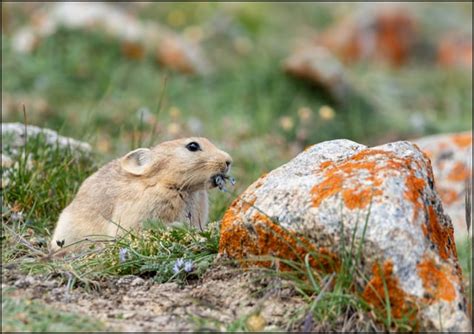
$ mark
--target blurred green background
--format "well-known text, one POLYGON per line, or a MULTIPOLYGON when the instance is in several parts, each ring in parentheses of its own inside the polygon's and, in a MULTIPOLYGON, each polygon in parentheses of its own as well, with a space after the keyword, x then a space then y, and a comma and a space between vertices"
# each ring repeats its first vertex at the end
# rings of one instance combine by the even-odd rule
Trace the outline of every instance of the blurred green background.
MULTIPOLYGON (((49 147, 42 140, 30 141, 28 147, 34 169, 29 167, 29 156, 18 153, 19 166, 7 174, 2 166, 2 266, 6 269, 21 264, 28 273, 55 271, 54 263, 41 262, 31 257, 34 253, 21 239, 45 251, 59 213, 74 196, 82 181, 102 164, 140 146, 151 146, 165 140, 187 136, 205 136, 234 157, 232 173, 238 181, 231 195, 211 191, 211 220, 219 220, 232 199, 260 176, 286 162, 310 145, 327 140, 347 138, 369 146, 400 140, 417 138, 432 134, 472 130, 472 3, 402 3, 403 10, 397 11, 396 6, 381 15, 382 5, 373 3, 171 3, 24 3, 2 2, 2 122, 24 122, 23 105, 26 109, 27 123, 53 129, 61 134, 88 142, 93 148, 92 158, 79 159, 71 152, 49 147), (303 49, 323 43, 332 51, 332 63, 313 59, 311 65, 331 72, 333 62, 340 63, 348 93, 338 97, 329 94, 334 83, 329 79, 321 79, 318 85, 285 72, 285 61, 303 49), (399 56, 384 60, 389 49, 399 56), (8 175, 8 185, 3 181, 8 175)), ((94 321, 44 306, 43 302, 17 299, 14 292, 2 291, 2 330, 85 330, 103 328, 94 321)), ((467 242, 457 247, 464 274, 472 271, 472 246, 467 242)), ((87 259, 78 265, 89 268, 92 263, 87 259)), ((470 291, 469 279, 465 281, 467 296, 470 291)), ((4 282, 10 270, 2 270, 4 282)), ((308 75, 311 69, 303 67, 303 74, 308 75)))
MULTIPOLYGON (((233 172, 238 182, 235 191, 240 192, 259 176, 287 161, 310 144, 338 138, 346 138, 369 145, 439 133, 471 129, 472 115, 472 70, 456 66, 440 66, 436 60, 437 41, 449 31, 470 31, 472 27, 472 3, 422 3, 406 6, 416 25, 418 40, 413 56, 401 66, 393 66, 367 59, 345 64, 345 74, 353 92, 342 101, 336 101, 318 87, 289 75, 283 71, 283 62, 293 51, 297 43, 311 43, 315 36, 350 15, 369 16, 368 4, 288 3, 196 3, 108 4, 140 23, 153 22, 199 45, 212 71, 205 75, 181 73, 157 62, 154 52, 136 56, 132 48, 128 55, 123 42, 103 29, 60 27, 36 43, 33 51, 20 53, 14 49, 15 34, 26 26, 35 27, 54 4, 2 3, 2 121, 23 121, 22 104, 26 107, 29 123, 53 129, 64 135, 87 141, 92 145, 99 165, 136 147, 151 145, 167 139, 193 135, 206 136, 234 157, 233 172)), ((213 219, 217 219, 230 200, 215 194, 213 219)))

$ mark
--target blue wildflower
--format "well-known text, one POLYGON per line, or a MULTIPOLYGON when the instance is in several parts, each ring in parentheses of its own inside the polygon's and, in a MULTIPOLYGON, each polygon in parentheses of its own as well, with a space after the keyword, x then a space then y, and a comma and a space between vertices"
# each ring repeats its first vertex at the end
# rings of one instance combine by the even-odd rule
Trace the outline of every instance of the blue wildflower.
POLYGON ((11 215, 11 219, 13 222, 17 222, 21 220, 23 220, 24 216, 22 211, 18 211, 20 212, 13 212, 11 215))
POLYGON ((173 267, 173 272, 176 274, 180 272, 182 267, 184 266, 184 259, 180 258, 176 260, 173 267))
POLYGON ((185 260, 184 267, 184 271, 188 273, 192 271, 193 269, 193 262, 190 260, 186 261, 185 260))
POLYGON ((119 259, 120 263, 122 263, 126 261, 127 257, 128 250, 125 248, 120 248, 119 253, 119 259))

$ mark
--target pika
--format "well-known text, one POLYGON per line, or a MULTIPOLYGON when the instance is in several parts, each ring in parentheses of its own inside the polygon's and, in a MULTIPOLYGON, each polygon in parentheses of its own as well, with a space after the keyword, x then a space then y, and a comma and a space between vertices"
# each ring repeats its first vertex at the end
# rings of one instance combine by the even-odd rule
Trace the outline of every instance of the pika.
POLYGON ((51 250, 56 251, 61 247, 73 244, 69 249, 75 249, 80 240, 102 239, 106 237, 115 237, 123 231, 139 229, 143 221, 150 219, 157 219, 165 223, 177 221, 190 222, 193 226, 202 227, 208 221, 208 190, 218 186, 219 180, 226 178, 231 168, 232 160, 230 155, 214 146, 208 139, 193 137, 163 142, 152 148, 139 148, 130 152, 124 156, 108 163, 86 179, 81 185, 75 198, 61 213, 51 241, 51 250))

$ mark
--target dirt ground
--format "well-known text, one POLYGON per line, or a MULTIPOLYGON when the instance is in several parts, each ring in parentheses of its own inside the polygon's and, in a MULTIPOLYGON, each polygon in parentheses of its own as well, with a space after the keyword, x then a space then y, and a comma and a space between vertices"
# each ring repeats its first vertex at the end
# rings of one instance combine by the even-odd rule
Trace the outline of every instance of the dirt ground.
POLYGON ((157 284, 152 278, 146 279, 135 276, 127 276, 102 282, 99 289, 91 291, 82 287, 69 290, 65 284, 61 284, 60 280, 36 276, 24 276, 13 269, 7 271, 4 267, 2 290, 11 287, 15 288, 10 296, 27 299, 37 300, 59 310, 86 315, 104 322, 108 330, 115 331, 179 331, 202 330, 226 330, 245 322, 249 315, 259 314, 255 330, 295 330, 302 326, 302 317, 305 303, 285 282, 277 278, 269 278, 256 271, 244 271, 217 263, 201 279, 182 286, 175 283, 157 284))

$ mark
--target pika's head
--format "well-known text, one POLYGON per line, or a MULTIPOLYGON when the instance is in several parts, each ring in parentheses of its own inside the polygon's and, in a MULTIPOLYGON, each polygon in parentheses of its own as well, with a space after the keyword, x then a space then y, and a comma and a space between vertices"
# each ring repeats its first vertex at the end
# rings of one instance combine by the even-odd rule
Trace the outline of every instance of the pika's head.
POLYGON ((229 154, 219 149, 206 138, 198 137, 191 137, 168 141, 159 144, 151 149, 145 148, 140 148, 130 152, 123 157, 119 159, 121 169, 128 175, 132 177, 141 179, 151 184, 157 184, 178 189, 182 191, 193 191, 212 188, 216 186, 215 179, 218 175, 224 176, 229 173, 232 163, 232 159, 229 154))

